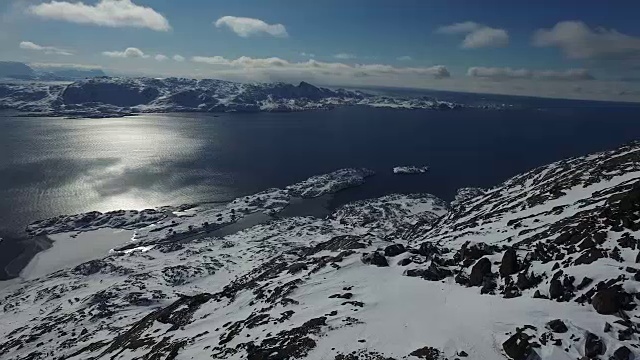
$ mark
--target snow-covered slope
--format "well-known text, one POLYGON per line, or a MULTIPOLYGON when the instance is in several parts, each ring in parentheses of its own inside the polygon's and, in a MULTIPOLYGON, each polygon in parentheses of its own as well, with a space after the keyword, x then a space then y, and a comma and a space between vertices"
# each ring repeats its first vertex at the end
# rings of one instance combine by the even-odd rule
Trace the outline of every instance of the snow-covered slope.
POLYGON ((210 79, 201 80, 177 78, 158 79, 154 78, 125 78, 97 77, 78 81, 65 85, 49 83, 0 83, 0 108, 13 109, 32 112, 42 115, 71 115, 93 117, 99 117, 150 112, 284 112, 331 108, 336 106, 357 105, 413 109, 449 109, 461 107, 457 104, 422 98, 412 99, 372 96, 358 91, 338 90, 317 87, 305 82, 295 85, 280 83, 262 83, 246 84, 210 79))
POLYGON ((104 257, 3 289, 0 307, 0 358, 5 359, 353 359, 631 359, 640 354, 638 335, 640 259, 640 142, 614 150, 558 162, 514 177, 490 190, 465 188, 451 205, 428 194, 394 195, 347 204, 323 219, 309 217, 275 218, 223 237, 215 237, 216 228, 253 213, 279 214, 293 196, 315 196, 360 184, 369 173, 362 169, 341 170, 326 176, 318 176, 283 189, 273 189, 234 201, 220 210, 179 209, 151 212, 114 214, 121 221, 109 221, 110 215, 64 218, 34 224, 30 229, 41 234, 69 231, 71 220, 87 231, 104 226, 133 228, 137 218, 141 222, 132 242, 104 257))

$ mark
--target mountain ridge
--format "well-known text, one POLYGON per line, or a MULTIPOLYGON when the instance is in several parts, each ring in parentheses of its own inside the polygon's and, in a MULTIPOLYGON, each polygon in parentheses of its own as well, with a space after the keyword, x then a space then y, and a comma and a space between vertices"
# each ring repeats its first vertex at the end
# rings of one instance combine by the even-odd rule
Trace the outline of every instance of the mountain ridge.
POLYGON ((333 89, 318 87, 302 81, 297 85, 282 83, 241 83, 211 79, 161 78, 137 78, 93 77, 66 84, 52 83, 0 83, 0 109, 12 109, 31 113, 38 116, 81 116, 90 117, 121 116, 145 113, 184 112, 285 112, 329 109, 339 106, 367 106, 412 109, 425 109, 444 110, 462 108, 460 104, 426 98, 397 98, 385 96, 374 96, 355 90, 333 89))

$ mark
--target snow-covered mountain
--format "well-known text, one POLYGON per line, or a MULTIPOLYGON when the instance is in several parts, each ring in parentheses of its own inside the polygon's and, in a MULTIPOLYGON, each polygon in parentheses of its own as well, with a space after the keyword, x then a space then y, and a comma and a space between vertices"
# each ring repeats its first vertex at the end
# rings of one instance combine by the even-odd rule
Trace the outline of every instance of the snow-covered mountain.
POLYGON ((114 250, 110 255, 5 288, 0 302, 0 358, 5 359, 374 359, 634 359, 639 354, 640 248, 640 142, 609 151, 557 162, 514 177, 491 189, 462 189, 451 205, 429 194, 391 195, 344 205, 325 218, 277 216, 296 197, 314 197, 361 184, 373 173, 365 169, 344 169, 280 189, 270 189, 214 209, 187 208, 84 214, 33 223, 28 230, 34 234, 55 234, 88 239, 101 227, 136 229, 132 241, 114 250), (218 237, 217 231, 260 212, 272 216, 272 220, 218 237))
POLYGON ((0 108, 21 110, 47 116, 69 115, 97 117, 153 112, 257 112, 261 111, 280 112, 299 111, 331 108, 336 106, 353 105, 415 109, 451 109, 461 105, 426 98, 408 99, 368 95, 359 91, 335 90, 317 87, 305 82, 295 85, 283 83, 261 83, 247 84, 211 79, 201 80, 177 78, 158 79, 154 78, 125 78, 97 77, 78 81, 64 85, 53 83, 0 83, 0 108))

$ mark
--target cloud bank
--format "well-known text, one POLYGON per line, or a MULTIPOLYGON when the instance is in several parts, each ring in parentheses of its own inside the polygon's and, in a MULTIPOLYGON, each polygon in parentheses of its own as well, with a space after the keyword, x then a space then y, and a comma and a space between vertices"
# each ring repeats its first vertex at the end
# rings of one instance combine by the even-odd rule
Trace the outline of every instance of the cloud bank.
POLYGON ((157 31, 167 31, 171 29, 168 20, 162 15, 151 8, 134 4, 131 0, 100 0, 96 5, 88 5, 81 2, 52 1, 28 7, 28 12, 36 16, 46 19, 58 20, 81 24, 88 24, 109 27, 125 27, 146 28, 157 31))
POLYGON ((74 54, 70 51, 66 50, 52 46, 44 46, 36 44, 32 42, 26 41, 22 41, 19 45, 20 48, 25 50, 40 51, 46 54, 70 56, 74 54))
POLYGON ((259 19, 243 17, 225 16, 220 18, 214 23, 217 28, 226 27, 228 28, 241 37, 249 37, 255 35, 265 34, 277 37, 288 37, 288 34, 284 25, 280 24, 269 24, 259 19))
POLYGON ((148 58, 149 56, 139 49, 134 47, 130 47, 122 51, 104 51, 102 54, 105 56, 113 58, 148 58))
POLYGON ((503 29, 494 28, 474 22, 468 21, 467 22, 457 23, 441 27, 436 30, 436 33, 451 35, 465 34, 465 37, 461 45, 462 48, 469 49, 492 47, 504 47, 508 45, 509 41, 509 36, 507 31, 503 29))
POLYGON ((573 81, 592 80, 595 78, 585 69, 571 69, 563 71, 547 70, 514 69, 507 67, 470 67, 467 72, 467 76, 475 78, 481 78, 493 80, 533 79, 540 80, 573 81))
POLYGON ((580 21, 563 21, 558 23, 550 29, 540 29, 536 31, 533 37, 533 45, 540 47, 556 47, 562 50, 566 57, 573 59, 589 59, 608 58, 627 59, 632 58, 640 61, 640 38, 624 34, 613 29, 599 28, 591 29, 584 23, 580 21))
POLYGON ((386 75, 418 75, 436 79, 449 78, 450 74, 448 70, 445 66, 440 65, 429 67, 406 67, 402 68, 389 65, 379 64, 358 64, 352 65, 336 62, 322 62, 311 59, 305 62, 291 62, 277 57, 265 58, 254 58, 243 56, 236 59, 230 59, 220 56, 204 57, 206 56, 193 56, 192 62, 218 66, 220 67, 245 70, 256 70, 269 71, 282 74, 288 73, 295 75, 318 75, 339 76, 362 77, 386 75))

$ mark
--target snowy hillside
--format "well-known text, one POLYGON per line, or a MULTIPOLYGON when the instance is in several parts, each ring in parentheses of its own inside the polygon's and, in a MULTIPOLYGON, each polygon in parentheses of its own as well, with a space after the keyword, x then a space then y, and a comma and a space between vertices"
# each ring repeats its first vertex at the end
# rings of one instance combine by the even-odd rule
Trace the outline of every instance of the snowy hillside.
POLYGON ((3 289, 0 304, 0 359, 9 359, 361 359, 602 359, 629 360, 640 354, 639 335, 640 268, 640 142, 611 151, 560 161, 514 177, 489 190, 463 188, 451 205, 429 194, 391 195, 344 205, 325 218, 276 216, 296 197, 315 197, 362 184, 373 173, 365 169, 345 169, 323 176, 316 176, 283 189, 270 189, 214 209, 168 208, 138 212, 91 213, 33 223, 28 230, 34 234, 76 235, 72 229, 87 231, 80 236, 85 239, 101 227, 136 229, 132 240, 106 256, 3 289), (220 237, 215 232, 254 214, 268 214, 272 220, 220 237))
POLYGON ((149 78, 123 78, 97 77, 78 81, 65 85, 46 83, 0 83, 0 109, 12 109, 26 111, 48 116, 67 115, 94 117, 114 116, 150 112, 284 112, 331 108, 336 106, 355 105, 412 109, 451 109, 461 106, 457 104, 422 98, 416 99, 409 99, 375 96, 371 96, 358 91, 336 90, 321 88, 302 82, 298 86, 282 83, 266 83, 244 84, 219 80, 201 80, 174 78, 161 79, 149 78))

